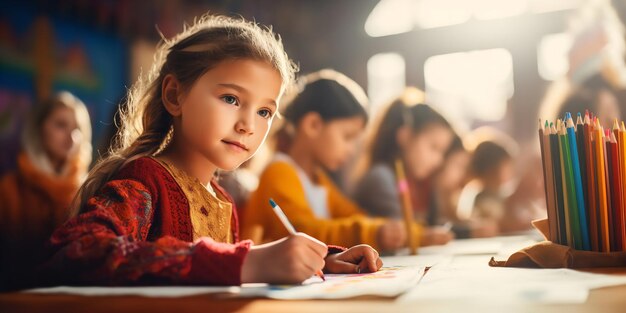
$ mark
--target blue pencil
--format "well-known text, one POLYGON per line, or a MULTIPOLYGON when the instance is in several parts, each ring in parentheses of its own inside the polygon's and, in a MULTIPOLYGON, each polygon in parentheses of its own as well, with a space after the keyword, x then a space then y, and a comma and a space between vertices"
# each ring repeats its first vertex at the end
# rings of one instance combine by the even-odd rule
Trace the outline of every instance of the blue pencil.
POLYGON ((580 226, 582 245, 583 249, 588 251, 591 250, 589 236, 584 197, 578 152, 574 123, 570 113, 568 111, 567 116, 567 132, 570 149, 570 153, 574 175, 574 183, 576 190, 576 199, 578 210, 578 219, 580 226))

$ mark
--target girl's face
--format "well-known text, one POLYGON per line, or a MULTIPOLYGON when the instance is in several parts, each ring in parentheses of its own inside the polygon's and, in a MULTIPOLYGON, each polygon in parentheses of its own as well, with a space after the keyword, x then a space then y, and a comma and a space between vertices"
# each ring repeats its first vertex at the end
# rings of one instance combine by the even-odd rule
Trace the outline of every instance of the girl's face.
POLYGON ((81 140, 82 134, 79 129, 76 119, 74 110, 67 107, 58 107, 52 111, 48 117, 43 122, 41 126, 41 131, 42 145, 49 158, 54 162, 63 162, 69 158, 81 140))
POLYGON ((180 129, 184 143, 200 153, 218 168, 225 170, 233 170, 254 155, 267 136, 280 98, 282 80, 280 74, 270 65, 265 62, 244 59, 221 62, 201 76, 191 87, 181 100, 180 129))
POLYGON ((440 125, 435 124, 427 126, 417 134, 413 134, 403 149, 403 156, 407 169, 414 179, 419 180, 426 178, 432 174, 443 162, 445 153, 453 140, 453 133, 447 128, 440 125))
POLYGON ((312 147, 315 157, 320 164, 326 168, 332 171, 336 170, 342 166, 352 156, 356 149, 357 144, 365 126, 365 121, 363 117, 359 116, 338 119, 325 122, 317 136, 313 138, 312 147))

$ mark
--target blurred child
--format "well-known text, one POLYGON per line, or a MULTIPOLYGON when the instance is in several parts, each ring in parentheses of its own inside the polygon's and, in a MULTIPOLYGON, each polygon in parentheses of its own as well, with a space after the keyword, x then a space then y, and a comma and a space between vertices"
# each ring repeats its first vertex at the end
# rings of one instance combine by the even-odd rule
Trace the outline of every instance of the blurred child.
MULTIPOLYGON (((539 210, 533 203, 535 197, 530 195, 541 193, 542 184, 538 180, 516 174, 515 165, 513 157, 516 153, 517 148, 512 139, 491 129, 482 128, 475 131, 482 134, 483 139, 477 141, 470 164, 470 170, 473 180, 465 186, 459 210, 461 215, 467 216, 480 221, 497 223, 500 233, 507 233, 531 229, 531 221, 539 216, 539 210)), ((531 169, 533 164, 527 164, 531 169)))
POLYGON ((367 114, 364 108, 365 94, 357 84, 342 74, 329 70, 324 70, 302 78, 299 91, 283 113, 287 123, 278 134, 278 153, 260 177, 259 187, 249 198, 242 221, 244 232, 259 226, 263 229, 263 241, 274 240, 286 234, 279 221, 272 213, 267 200, 271 197, 277 201, 297 229, 328 243, 348 246, 361 243, 367 244, 387 252, 394 251, 407 245, 407 234, 404 224, 397 220, 366 217, 362 209, 342 194, 326 173, 337 169, 348 160, 353 153, 367 122, 367 114))
POLYGON ((541 119, 555 120, 558 118, 563 118, 566 112, 570 112, 573 114, 580 113, 584 114, 587 109, 599 118, 602 125, 611 125, 615 119, 621 120, 621 111, 615 88, 601 75, 598 74, 591 77, 581 85, 573 87, 569 87, 571 90, 562 91, 562 100, 558 99, 554 94, 557 92, 552 91, 553 94, 547 94, 543 104, 540 109, 541 119))
POLYGON ((431 214, 428 218, 429 225, 439 225, 450 222, 456 238, 483 237, 496 236, 498 229, 497 224, 492 222, 476 220, 465 220, 458 217, 457 208, 461 191, 469 179, 469 165, 471 158, 471 154, 466 150, 460 137, 456 135, 450 147, 446 153, 443 164, 439 170, 434 174, 433 181, 433 187, 431 206, 430 210, 431 214))
MULTIPOLYGON (((441 165, 444 160, 444 156, 452 141, 454 133, 446 119, 426 104, 408 104, 400 97, 391 103, 378 126, 373 130, 372 135, 373 140, 370 148, 366 170, 355 191, 355 199, 370 215, 397 218, 402 216, 402 206, 395 167, 395 163, 398 159, 405 169, 415 218, 422 223, 427 224, 429 213, 430 196, 432 185, 427 180, 441 165)), ((442 227, 428 227, 424 232, 425 241, 430 244, 444 244, 453 238, 453 234, 449 230, 442 227)))
POLYGON ((231 199, 213 180, 217 170, 233 170, 252 156, 263 142, 274 118, 282 94, 294 75, 294 66, 284 51, 281 41, 268 29, 240 19, 205 16, 171 40, 166 40, 158 49, 153 70, 146 80, 140 80, 132 88, 115 150, 97 165, 81 188, 74 207, 79 214, 55 232, 50 242, 54 253, 40 272, 50 283, 114 285, 133 284, 171 284, 236 285, 248 282, 299 283, 321 270, 340 273, 378 270, 382 264, 376 251, 366 245, 347 249, 332 248, 300 232, 264 245, 254 245, 249 241, 239 241, 237 212, 231 199))
POLYGON ((503 146, 494 141, 484 141, 478 145, 473 153, 470 165, 472 176, 480 185, 480 190, 476 196, 472 213, 472 217, 485 220, 490 220, 498 222, 502 221, 506 212, 505 205, 506 199, 510 193, 506 188, 512 181, 514 177, 514 168, 512 154, 503 146))
POLYGON ((91 126, 87 109, 79 99, 67 92, 60 92, 54 97, 36 106, 25 125, 22 135, 22 151, 18 157, 18 166, 15 171, 6 175, 0 179, 0 246, 2 258, 0 266, 0 276, 3 284, 18 284, 28 280, 24 275, 29 275, 36 264, 42 261, 45 243, 55 229, 67 220, 70 211, 69 206, 87 172, 92 157, 91 140, 91 126))

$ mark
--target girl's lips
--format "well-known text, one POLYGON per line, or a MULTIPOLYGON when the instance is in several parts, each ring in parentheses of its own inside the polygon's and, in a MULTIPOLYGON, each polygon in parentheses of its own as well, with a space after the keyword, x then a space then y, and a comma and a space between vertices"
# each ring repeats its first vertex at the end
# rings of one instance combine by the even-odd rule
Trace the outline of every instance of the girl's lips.
POLYGON ((249 151, 248 147, 245 145, 241 143, 234 141, 222 140, 222 142, 223 142, 230 145, 234 146, 245 151, 249 151))

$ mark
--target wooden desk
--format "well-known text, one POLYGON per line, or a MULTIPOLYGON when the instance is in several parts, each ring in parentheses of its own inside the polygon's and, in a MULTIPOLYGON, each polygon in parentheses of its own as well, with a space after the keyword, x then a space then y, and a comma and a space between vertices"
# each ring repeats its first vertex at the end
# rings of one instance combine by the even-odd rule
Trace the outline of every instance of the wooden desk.
MULTIPOLYGON (((50 295, 19 293, 0 294, 0 312, 56 312, 71 313, 75 312, 110 313, 132 312, 136 313, 173 312, 177 313, 198 312, 340 312, 413 312, 417 311, 440 312, 483 312, 501 309, 487 303, 479 305, 460 302, 430 302, 396 303, 393 299, 367 298, 344 300, 285 301, 262 299, 220 299, 213 295, 203 295, 179 298, 150 298, 135 296, 90 297, 71 295, 50 295)), ((553 312, 557 311, 576 312, 626 312, 626 285, 592 290, 586 304, 578 305, 518 305, 506 308, 507 313, 520 312, 553 312)), ((626 268, 594 270, 596 272, 626 275, 626 268)))
MULTIPOLYGON (((199 312, 311 312, 319 313, 334 312, 413 312, 417 311, 434 312, 504 312, 508 313, 521 312, 553 312, 557 311, 576 312, 626 312, 626 285, 592 290, 586 303, 577 305, 553 305, 519 304, 497 307, 487 302, 478 304, 459 301, 423 301, 407 303, 399 303, 392 299, 367 297, 345 300, 323 300, 289 301, 262 299, 222 299, 213 294, 199 295, 177 298, 152 298, 136 296, 84 296, 60 294, 8 293, 0 294, 0 313, 9 312, 54 312, 71 313, 78 312, 99 313, 122 313, 127 312, 140 313, 171 312, 176 313, 199 312)), ((589 269, 588 272, 621 275, 626 275, 626 268, 589 269)), ((489 256, 481 256, 485 263, 489 260, 489 256)), ((423 248, 422 257, 429 253, 423 248)), ((440 252, 436 248, 434 253, 444 253, 445 249, 440 252)), ((420 263, 429 263, 423 259, 420 263)), ((483 242, 481 246, 489 246, 483 242)))

